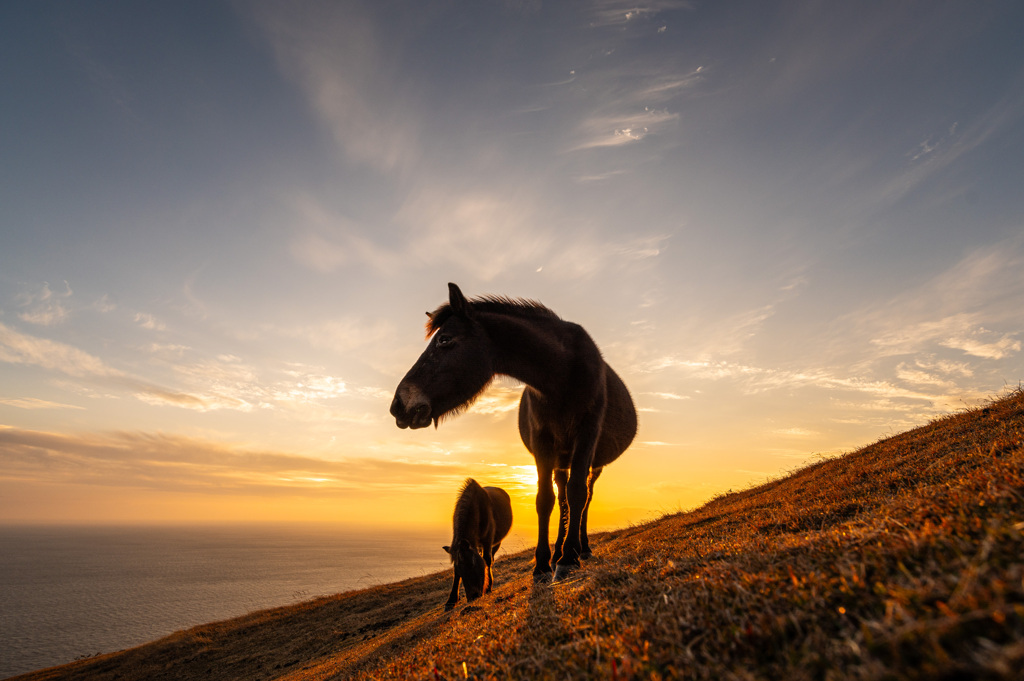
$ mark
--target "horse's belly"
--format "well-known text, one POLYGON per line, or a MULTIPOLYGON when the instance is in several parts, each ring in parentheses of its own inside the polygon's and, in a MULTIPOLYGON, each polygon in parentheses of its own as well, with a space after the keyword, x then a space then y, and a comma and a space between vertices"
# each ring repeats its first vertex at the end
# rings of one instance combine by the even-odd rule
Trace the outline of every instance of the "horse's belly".
POLYGON ((557 460, 554 467, 556 469, 562 469, 567 470, 571 468, 572 460, 571 452, 566 449, 558 453, 557 460))
MULTIPOLYGON (((522 395, 519 412, 519 429, 522 440, 535 459, 550 464, 552 468, 567 469, 571 467, 573 451, 572 434, 573 422, 579 418, 577 414, 558 410, 542 394, 528 385, 522 395)), ((637 428, 636 411, 628 390, 614 371, 606 365, 607 370, 606 377, 607 403, 605 415, 594 453, 593 467, 602 467, 618 458, 633 440, 637 428)))

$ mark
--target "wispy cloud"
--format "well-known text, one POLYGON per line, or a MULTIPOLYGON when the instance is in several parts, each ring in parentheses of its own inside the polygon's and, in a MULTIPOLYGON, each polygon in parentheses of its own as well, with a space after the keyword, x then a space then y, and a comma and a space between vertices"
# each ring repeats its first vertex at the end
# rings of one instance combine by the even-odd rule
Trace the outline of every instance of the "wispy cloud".
POLYGON ((485 392, 478 397, 472 408, 473 412, 501 416, 518 410, 519 404, 522 394, 522 386, 515 387, 494 383, 485 392))
POLYGON ((0 398, 0 404, 27 410, 58 409, 68 409, 81 410, 85 408, 79 406, 60 403, 34 398, 0 398))
POLYGON ((967 354, 986 359, 1001 359, 1020 352, 1022 345, 1021 341, 1016 339, 1016 333, 1010 334, 993 334, 983 327, 970 330, 966 333, 952 336, 940 342, 941 346, 961 350, 967 354))
POLYGON ((895 368, 895 377, 902 382, 922 386, 930 386, 936 389, 952 392, 956 389, 956 380, 972 376, 973 372, 969 366, 965 364, 946 362, 929 362, 918 359, 912 362, 902 362, 895 368))
POLYGON ((247 411, 252 408, 250 404, 242 400, 219 395, 205 395, 201 396, 182 392, 167 390, 154 385, 139 381, 125 381, 126 385, 133 390, 134 397, 145 403, 157 406, 165 405, 201 411, 208 411, 220 409, 235 409, 247 411))
POLYGON ((345 379, 327 372, 322 368, 292 363, 258 369, 237 356, 222 355, 193 361, 177 361, 170 365, 178 382, 188 390, 183 393, 159 393, 152 389, 139 393, 138 398, 153 404, 165 402, 179 406, 190 406, 204 410, 228 409, 249 412, 260 409, 310 412, 318 418, 333 421, 342 420, 349 421, 362 419, 328 406, 340 398, 378 401, 390 399, 391 395, 373 387, 350 385, 345 379), (189 400, 196 400, 195 405, 190 405, 189 400))
POLYGON ((328 272, 354 264, 367 265, 382 275, 394 276, 411 267, 436 266, 454 266, 483 281, 488 281, 518 267, 528 267, 538 262, 552 245, 553 238, 536 227, 540 221, 534 213, 533 200, 527 197, 500 197, 492 192, 459 190, 430 183, 409 194, 394 217, 395 224, 408 233, 401 246, 381 246, 362 234, 367 230, 330 210, 310 196, 299 197, 294 201, 296 222, 290 248, 297 261, 314 270, 328 272))
POLYGON ((54 292, 50 287, 49 283, 45 283, 36 291, 24 290, 16 296, 17 305, 21 310, 18 314, 19 318, 26 322, 42 326, 49 326, 57 324, 65 320, 68 316, 69 312, 64 302, 71 297, 73 293, 69 284, 65 280, 64 285, 66 289, 62 292, 54 292))
POLYGON ((891 203, 899 200, 928 180, 954 164, 964 156, 973 152, 1017 122, 1024 116, 1024 77, 1018 77, 1000 99, 988 109, 972 120, 952 123, 949 128, 937 136, 927 138, 908 153, 908 166, 889 181, 882 191, 882 200, 891 203))
POLYGON ((773 429, 772 434, 786 437, 805 438, 817 435, 819 434, 815 431, 804 428, 796 427, 792 427, 788 428, 773 429))
POLYGON ((624 170, 619 169, 617 170, 611 170, 600 173, 594 174, 581 175, 576 178, 576 181, 581 183, 604 182, 620 176, 627 172, 624 170))
POLYGON ((679 113, 668 108, 667 104, 703 79, 703 68, 699 67, 687 73, 677 74, 663 68, 652 70, 646 66, 596 69, 588 78, 601 84, 596 89, 604 93, 603 98, 593 104, 586 115, 576 124, 568 150, 577 151, 606 147, 618 147, 640 142, 650 135, 658 135, 680 120, 679 113))
POLYGON ((687 73, 681 75, 673 73, 651 76, 637 92, 635 96, 639 101, 654 102, 661 102, 676 96, 689 87, 693 86, 701 80, 705 71, 704 67, 700 66, 687 73))
MULTIPOLYGON (((594 27, 610 27, 620 26, 633 22, 652 19, 658 14, 665 11, 679 9, 692 9, 692 3, 685 0, 649 0, 645 2, 636 2, 629 0, 601 0, 593 3, 590 18, 590 25, 594 27)), ((657 24, 656 30, 660 30, 662 24, 657 24)))
POLYGON ((150 343, 143 348, 144 352, 151 355, 165 359, 178 359, 182 357, 186 351, 191 350, 188 346, 180 344, 166 343, 150 343))
POLYGON ((901 385, 889 380, 880 380, 855 376, 838 376, 824 369, 810 369, 803 371, 761 367, 721 360, 697 360, 668 356, 651 362, 645 369, 650 372, 670 370, 684 372, 690 381, 728 381, 734 383, 743 394, 755 395, 773 391, 789 391, 803 389, 813 389, 826 390, 836 395, 853 393, 887 401, 900 400, 926 403, 937 409, 944 409, 958 404, 965 394, 969 397, 983 397, 955 387, 951 393, 926 391, 920 387, 916 388, 901 385))
POLYGON ((922 321, 891 330, 871 340, 873 344, 887 354, 906 354, 920 351, 932 344, 960 351, 973 356, 986 359, 1001 359, 1021 351, 1021 341, 1015 337, 1021 332, 999 333, 990 331, 981 325, 982 315, 975 313, 960 313, 937 319, 922 321))
POLYGON ((407 226, 409 234, 408 259, 430 265, 443 264, 454 265, 482 281, 489 281, 515 268, 536 266, 554 244, 554 235, 539 228, 542 223, 534 197, 518 194, 501 195, 485 190, 454 192, 447 188, 430 184, 408 198, 396 217, 398 223, 407 226))
POLYGON ((652 262, 661 254, 669 237, 664 235, 639 236, 623 240, 613 238, 602 239, 596 235, 559 239, 558 244, 542 262, 545 271, 551 276, 561 279, 574 279, 590 277, 615 270, 642 265, 646 262, 652 262))
MULTIPOLYGON (((699 332, 687 339, 688 354, 684 360, 678 360, 672 355, 638 360, 640 371, 646 371, 663 363, 672 365, 678 362, 701 364, 708 360, 732 359, 743 356, 750 351, 750 347, 774 316, 781 303, 796 294, 790 287, 774 293, 772 301, 730 313, 726 310, 719 310, 698 322, 690 322, 691 330, 699 327, 699 332)), ((655 323, 645 322, 638 325, 642 338, 664 324, 665 320, 659 320, 655 323)), ((642 359, 647 353, 643 347, 638 354, 642 359)))
MULTIPOLYGON (((335 213, 311 195, 294 198, 294 221, 291 251, 296 260, 313 270, 327 272, 357 264, 367 266, 384 276, 396 276, 413 268, 442 268, 465 273, 484 283, 518 271, 536 271, 541 267, 547 275, 560 279, 588 277, 616 268, 633 266, 660 256, 670 237, 666 234, 635 234, 623 237, 602 235, 588 226, 575 224, 575 216, 559 217, 562 229, 554 229, 549 207, 533 192, 507 190, 501 193, 485 189, 472 190, 429 181, 410 193, 392 219, 397 229, 404 230, 404 238, 396 245, 382 245, 362 235, 366 229, 335 213)), ((324 330, 309 329, 310 336, 324 336, 324 330)), ((343 332, 343 326, 335 326, 334 332, 343 332)))
POLYGON ((1020 352, 1024 328, 1018 311, 1024 298, 1024 282, 1019 275, 1024 263, 1024 239, 1015 237, 994 245, 975 250, 948 269, 919 287, 901 294, 883 304, 860 310, 837 320, 837 326, 856 337, 866 333, 873 347, 887 356, 918 353, 933 354, 937 348, 949 348, 977 358, 999 360, 1020 352))
POLYGON ((269 39, 283 72, 304 91, 314 111, 329 128, 340 148, 351 159, 382 171, 407 171, 420 155, 419 126, 413 114, 416 108, 411 90, 403 81, 399 60, 401 50, 381 39, 377 27, 357 4, 314 3, 292 8, 266 1, 254 6, 255 17, 269 39))
POLYGON ((440 461, 424 462, 357 458, 335 461, 274 451, 259 451, 207 440, 155 433, 114 432, 67 435, 6 427, 0 429, 0 474, 5 480, 56 482, 220 494, 229 493, 292 493, 337 495, 340 491, 359 492, 420 488, 433 482, 458 479, 466 470, 462 465, 440 461))
POLYGON ((289 202, 294 214, 293 234, 289 246, 291 254, 297 261, 313 270, 325 273, 333 272, 345 266, 357 263, 368 265, 381 273, 392 274, 400 269, 400 254, 389 248, 378 245, 371 239, 363 236, 361 226, 346 217, 328 209, 311 195, 303 193, 290 197, 289 202))
POLYGON ((162 331, 166 329, 166 325, 162 322, 155 318, 151 313, 135 313, 134 320, 140 327, 149 330, 162 331))
MULTIPOLYGON (((260 337, 275 336, 289 342, 298 341, 313 349, 329 351, 332 355, 346 357, 356 363, 386 375, 392 375, 407 368, 394 365, 396 360, 393 343, 396 337, 405 337, 397 333, 394 322, 383 317, 354 315, 337 318, 329 318, 307 324, 292 325, 266 324, 259 327, 260 337)), ((373 394, 377 390, 372 386, 353 384, 347 379, 351 395, 373 394)), ((301 364, 294 361, 285 361, 282 366, 286 373, 301 364)), ((331 373, 322 367, 305 367, 309 372, 326 374, 331 373)), ((414 336, 408 340, 419 340, 414 336)), ((407 359, 401 359, 402 365, 407 359)))
POLYGON ((171 404, 188 408, 205 410, 225 405, 215 398, 204 398, 167 389, 129 375, 108 365, 99 358, 67 344, 22 333, 0 324, 0 362, 33 366, 58 372, 79 379, 91 379, 106 385, 128 390, 141 400, 151 403, 171 404))
POLYGON ((103 295, 93 303, 92 308, 102 314, 110 313, 117 309, 117 305, 111 301, 109 295, 103 295))
POLYGON ((632 114, 608 115, 588 118, 579 124, 577 134, 582 140, 570 149, 574 151, 604 147, 616 147, 641 141, 649 134, 656 133, 667 123, 677 120, 680 115, 665 110, 646 109, 632 114))
POLYGON ((0 323, 0 361, 15 364, 30 365, 58 371, 73 377, 124 377, 122 372, 108 366, 100 359, 75 347, 62 343, 21 333, 0 323))

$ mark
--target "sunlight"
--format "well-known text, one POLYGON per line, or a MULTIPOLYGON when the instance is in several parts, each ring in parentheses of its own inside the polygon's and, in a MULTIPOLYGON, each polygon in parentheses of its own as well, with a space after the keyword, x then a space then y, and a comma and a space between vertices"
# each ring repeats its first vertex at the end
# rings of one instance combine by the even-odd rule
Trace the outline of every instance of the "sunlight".
POLYGON ((510 466, 511 471, 509 477, 519 487, 532 490, 536 489, 538 482, 537 468, 533 465, 517 465, 515 466, 510 466))

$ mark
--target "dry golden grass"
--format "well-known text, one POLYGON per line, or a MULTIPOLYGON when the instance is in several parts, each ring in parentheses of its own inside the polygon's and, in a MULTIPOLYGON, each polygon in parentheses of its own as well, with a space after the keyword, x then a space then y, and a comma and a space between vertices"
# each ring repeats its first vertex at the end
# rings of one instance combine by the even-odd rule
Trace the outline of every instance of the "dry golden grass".
POLYGON ((1024 392, 1019 390, 983 409, 968 410, 757 487, 716 498, 702 508, 593 538, 595 556, 572 580, 556 585, 532 583, 530 555, 498 556, 494 594, 447 614, 442 609, 449 582, 445 573, 194 628, 138 648, 27 675, 32 679, 285 679, 386 678, 441 679, 603 678, 620 679, 1021 679, 1024 658, 1024 392))

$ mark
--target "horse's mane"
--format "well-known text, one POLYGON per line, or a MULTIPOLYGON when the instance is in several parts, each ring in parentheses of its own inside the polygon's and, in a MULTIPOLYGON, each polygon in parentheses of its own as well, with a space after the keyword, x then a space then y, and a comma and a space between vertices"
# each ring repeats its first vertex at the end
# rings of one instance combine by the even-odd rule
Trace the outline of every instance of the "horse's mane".
MULTIPOLYGON (((521 317, 544 319, 560 319, 557 314, 542 304, 534 300, 493 295, 471 298, 467 301, 473 311, 511 315, 521 317)), ((452 316, 453 312, 449 303, 444 303, 432 312, 428 313, 429 318, 426 327, 426 335, 428 339, 452 316)))

